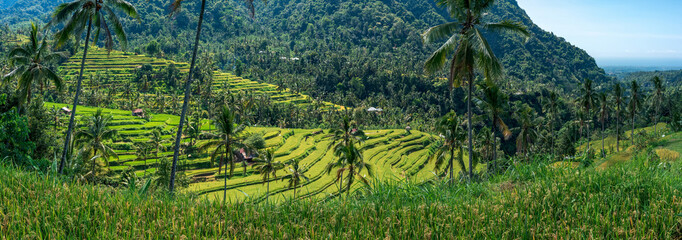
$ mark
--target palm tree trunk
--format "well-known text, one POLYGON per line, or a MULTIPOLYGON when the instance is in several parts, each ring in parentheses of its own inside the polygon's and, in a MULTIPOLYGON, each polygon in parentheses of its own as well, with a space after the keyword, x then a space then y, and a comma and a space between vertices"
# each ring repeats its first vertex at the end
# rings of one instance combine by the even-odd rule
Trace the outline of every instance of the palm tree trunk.
POLYGON ((93 175, 94 178, 95 172, 96 157, 97 155, 97 149, 94 149, 94 154, 92 160, 92 165, 91 169, 92 169, 91 171, 93 175))
MULTIPOLYGON (((266 194, 266 202, 269 203, 269 191, 270 187, 269 189, 270 184, 269 177, 268 178, 267 175, 265 180, 267 185, 266 194)), ((269 174, 268 172, 267 174, 269 174)))
POLYGON ((88 50, 91 31, 92 23, 92 18, 88 22, 88 27, 85 44, 83 56, 81 62, 81 67, 78 79, 76 91, 74 98, 73 106, 71 110, 71 114, 68 128, 66 136, 64 140, 64 148, 62 154, 62 158, 59 167, 59 173, 63 173, 63 169, 66 159, 68 152, 68 146, 71 139, 74 126, 75 119, 76 109, 78 103, 78 99, 80 94, 82 85, 81 86, 84 69, 85 61, 87 54, 88 50))
POLYGON ((492 149, 493 155, 493 159, 492 159, 493 161, 497 160, 497 154, 496 149, 497 143, 494 130, 494 126, 493 125, 493 130, 492 134, 493 142, 492 149))
POLYGON ((602 143, 602 157, 606 157, 605 151, 604 136, 604 125, 605 123, 606 122, 602 121, 601 137, 602 143))
MULTIPOLYGON (((232 159, 232 156, 230 152, 229 151, 230 148, 229 135, 226 135, 226 137, 225 142, 226 140, 225 148, 226 160, 228 159, 226 158, 232 159)), ((225 169, 224 186, 224 205, 226 201, 227 182, 227 177, 228 179, 227 172, 227 168, 225 169)))
POLYGON ((343 184, 343 171, 341 171, 339 178, 339 195, 341 195, 343 187, 342 182, 343 184))
POLYGON ((453 171, 454 157, 454 145, 450 147, 450 152, 449 169, 449 180, 452 184, 454 178, 453 174, 454 170, 453 171))
POLYGON ((347 194, 346 198, 348 198, 349 197, 352 184, 353 183, 354 169, 353 165, 351 164, 349 168, 349 181, 347 185, 347 194))
POLYGON ((470 70, 468 79, 469 81, 468 87, 467 110, 467 119, 468 137, 469 171, 469 177, 468 181, 471 182, 471 178, 473 177, 473 149, 472 118, 472 114, 471 101, 473 89, 473 72, 474 71, 470 70))
POLYGON ((619 148, 620 133, 619 130, 620 120, 618 112, 616 115, 616 137, 617 141, 616 146, 616 151, 618 152, 620 151, 619 148))
POLYGON ((177 168, 177 163, 179 155, 180 145, 181 140, 182 136, 182 130, 185 120, 188 105, 190 90, 190 86, 192 81, 192 77, 194 72, 199 42, 202 24, 205 10, 206 0, 202 0, 202 2, 195 40, 194 44, 193 55, 188 76, 188 80, 185 84, 185 92, 182 112, 181 115, 176 136, 174 149, 174 153, 171 172, 169 189, 171 194, 173 193, 175 181, 175 176, 177 168))
POLYGON ((635 138, 634 132, 635 128, 634 119, 634 113, 631 118, 632 119, 631 121, 632 125, 631 138, 631 146, 634 146, 634 136, 635 138))

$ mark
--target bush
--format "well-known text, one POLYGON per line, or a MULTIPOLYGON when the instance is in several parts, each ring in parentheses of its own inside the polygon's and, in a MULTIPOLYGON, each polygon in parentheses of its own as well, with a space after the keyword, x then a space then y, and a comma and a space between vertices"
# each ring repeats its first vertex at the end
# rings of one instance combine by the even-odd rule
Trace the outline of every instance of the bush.
POLYGON ((24 166, 32 165, 32 159, 30 156, 35 149, 35 144, 29 140, 29 135, 28 118, 21 116, 13 109, 4 113, 0 113, 0 158, 4 161, 9 161, 17 165, 24 166))

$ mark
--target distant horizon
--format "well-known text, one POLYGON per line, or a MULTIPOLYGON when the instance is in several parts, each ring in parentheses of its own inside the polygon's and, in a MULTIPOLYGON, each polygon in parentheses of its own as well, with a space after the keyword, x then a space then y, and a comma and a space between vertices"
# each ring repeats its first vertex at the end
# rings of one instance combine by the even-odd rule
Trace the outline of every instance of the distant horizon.
POLYGON ((603 68, 606 67, 658 67, 667 69, 676 68, 682 69, 682 58, 638 58, 620 57, 622 58, 614 57, 606 57, 602 58, 594 58, 598 66, 603 68))
POLYGON ((650 4, 644 4, 640 1, 630 0, 605 0, 601 1, 583 0, 568 1, 548 0, 517 0, 521 8, 525 10, 534 23, 543 29, 565 39, 574 45, 584 50, 594 58, 600 67, 610 66, 665 67, 682 67, 682 29, 679 25, 682 21, 682 1, 676 0, 660 0, 650 4))

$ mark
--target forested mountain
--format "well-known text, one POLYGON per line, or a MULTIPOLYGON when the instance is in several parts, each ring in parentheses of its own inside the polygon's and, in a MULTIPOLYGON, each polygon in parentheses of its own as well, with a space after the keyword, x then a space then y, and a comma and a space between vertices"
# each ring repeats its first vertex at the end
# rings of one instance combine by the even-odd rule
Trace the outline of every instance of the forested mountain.
MULTIPOLYGON (((422 68, 424 62, 438 45, 424 45, 419 35, 430 27, 450 20, 445 10, 436 6, 435 1, 425 0, 392 1, 388 0, 286 0, 270 1, 266 6, 259 2, 255 20, 249 19, 242 1, 228 0, 208 0, 200 51, 213 54, 217 66, 248 78, 278 84, 325 100, 352 107, 376 106, 386 109, 399 109, 407 116, 439 116, 453 109, 461 113, 464 108, 462 90, 449 91, 443 79, 445 72, 435 76, 425 76, 422 68)), ((507 78, 503 84, 505 91, 516 94, 516 98, 534 98, 542 89, 553 89, 569 94, 576 89, 580 81, 589 78, 600 84, 609 79, 586 52, 535 25, 514 0, 499 0, 488 16, 492 20, 506 19, 523 22, 533 35, 527 40, 518 36, 489 34, 489 41, 506 68, 507 78)), ((182 11, 169 18, 169 0, 130 0, 138 9, 142 19, 122 19, 131 40, 128 50, 183 61, 188 61, 197 21, 200 1, 185 1, 182 11)), ((33 0, 18 0, 17 5, 33 6, 28 8, 12 8, 3 10, 3 23, 16 24, 19 17, 34 9, 48 14, 59 1, 33 0)), ((47 21, 48 15, 43 13, 42 18, 47 21)))

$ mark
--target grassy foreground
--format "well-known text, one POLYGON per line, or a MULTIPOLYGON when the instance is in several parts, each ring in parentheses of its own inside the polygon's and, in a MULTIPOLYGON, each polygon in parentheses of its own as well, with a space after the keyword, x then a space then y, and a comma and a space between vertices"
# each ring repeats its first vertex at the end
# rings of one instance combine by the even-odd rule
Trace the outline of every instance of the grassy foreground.
POLYGON ((182 195, 172 199, 163 195, 142 196, 123 190, 72 183, 57 178, 0 166, 0 238, 13 239, 47 238, 52 239, 100 239, 104 238, 165 239, 227 238, 246 239, 260 238, 365 239, 390 238, 394 239, 417 238, 422 239, 477 238, 505 239, 514 238, 533 239, 560 238, 635 239, 679 239, 682 235, 682 166, 681 162, 663 163, 648 158, 649 154, 643 153, 630 161, 601 171, 590 169, 556 168, 544 163, 516 164, 502 175, 481 183, 448 185, 437 182, 425 185, 416 185, 408 182, 376 183, 364 194, 322 202, 309 200, 276 205, 241 203, 230 203, 226 206, 217 201, 212 202, 182 195))

